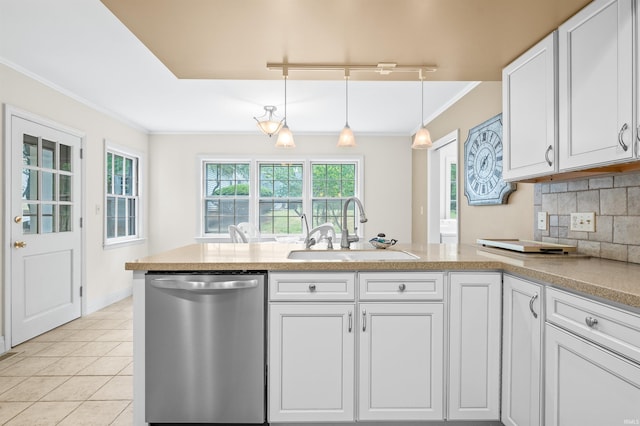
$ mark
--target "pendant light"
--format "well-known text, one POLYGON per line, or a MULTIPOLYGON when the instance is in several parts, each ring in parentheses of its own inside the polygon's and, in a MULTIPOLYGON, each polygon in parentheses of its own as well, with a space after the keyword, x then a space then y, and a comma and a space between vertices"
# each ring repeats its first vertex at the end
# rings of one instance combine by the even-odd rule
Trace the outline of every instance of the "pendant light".
POLYGON ((277 143, 276 141, 275 147, 280 148, 296 148, 292 133, 287 124, 287 82, 288 72, 287 67, 283 68, 284 86, 284 114, 283 125, 281 129, 278 134, 277 143))
POLYGON ((354 135, 348 123, 348 89, 349 73, 349 69, 345 68, 345 126, 339 135, 339 139, 337 145, 339 147, 355 147, 356 145, 354 135))
POLYGON ((275 115, 276 107, 271 105, 263 106, 265 112, 262 116, 258 117, 254 117, 257 123, 258 128, 265 134, 270 137, 275 134, 279 132, 283 124, 283 119, 278 119, 275 115))
POLYGON ((412 149, 427 149, 432 146, 432 142, 430 134, 428 130, 424 124, 424 80, 422 72, 422 69, 420 69, 419 74, 421 82, 421 124, 420 128, 416 133, 413 140, 412 149))

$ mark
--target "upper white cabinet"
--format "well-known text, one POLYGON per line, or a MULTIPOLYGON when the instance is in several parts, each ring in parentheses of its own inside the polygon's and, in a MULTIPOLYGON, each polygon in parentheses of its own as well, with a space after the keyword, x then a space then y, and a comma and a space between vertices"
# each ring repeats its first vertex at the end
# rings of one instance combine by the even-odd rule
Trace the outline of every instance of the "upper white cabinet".
POLYGON ((557 32, 553 32, 505 68, 502 73, 503 89, 503 149, 504 153, 503 168, 503 178, 509 181, 539 176, 557 172, 557 98, 557 32))
POLYGON ((595 0, 559 27, 558 33, 559 93, 559 171, 565 171, 581 169, 629 160, 634 156, 633 87, 633 0, 595 0))
POLYGON ((503 332, 502 365, 502 410, 501 419, 503 424, 507 426, 540 426, 542 422, 542 333, 544 317, 542 310, 542 286, 504 273, 503 280, 503 332))
POLYGON ((451 272, 450 277, 449 360, 448 419, 457 420, 500 420, 500 378, 501 280, 502 274, 498 272, 481 273, 451 272))

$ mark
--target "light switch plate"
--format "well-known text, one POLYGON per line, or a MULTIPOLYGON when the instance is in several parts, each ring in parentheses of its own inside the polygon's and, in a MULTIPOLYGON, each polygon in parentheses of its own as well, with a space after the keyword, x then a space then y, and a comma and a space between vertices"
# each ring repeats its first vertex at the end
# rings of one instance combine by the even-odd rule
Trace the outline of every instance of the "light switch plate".
POLYGON ((573 231, 578 231, 595 232, 595 212, 587 212, 585 213, 571 213, 570 230, 573 231))
POLYGON ((537 219, 537 229, 540 230, 547 230, 548 224, 548 216, 547 212, 538 212, 537 219))

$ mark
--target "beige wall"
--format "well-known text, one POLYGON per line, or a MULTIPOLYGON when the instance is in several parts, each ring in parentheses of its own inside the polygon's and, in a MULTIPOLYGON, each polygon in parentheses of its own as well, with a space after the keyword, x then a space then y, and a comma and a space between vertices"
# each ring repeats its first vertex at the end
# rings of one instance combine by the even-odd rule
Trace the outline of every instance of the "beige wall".
POLYGON ((150 252, 155 253, 195 242, 195 237, 199 234, 200 174, 198 159, 200 155, 227 158, 253 158, 320 159, 338 155, 351 157, 358 156, 363 157, 365 186, 362 199, 368 219, 363 229, 367 240, 381 231, 401 242, 410 242, 411 234, 410 210, 411 200, 411 158, 410 139, 406 137, 363 136, 356 134, 357 147, 352 149, 340 149, 336 147, 337 134, 325 136, 296 135, 293 127, 296 146, 294 150, 274 149, 275 139, 257 133, 249 135, 151 135, 150 177, 152 184, 150 226, 150 252))
MULTIPOLYGON (((533 239, 533 184, 518 184, 515 192, 511 194, 507 205, 489 206, 469 206, 464 193, 464 143, 468 135, 469 129, 502 112, 501 82, 483 82, 468 94, 428 125, 433 142, 459 128, 459 161, 460 179, 459 183, 460 193, 459 211, 460 227, 460 243, 475 243, 477 238, 510 238, 533 239)), ((427 198, 427 152, 421 150, 413 152, 412 161, 413 174, 412 181, 412 239, 414 243, 427 243, 427 218, 426 214, 427 198), (420 206, 425 206, 424 213, 420 215, 420 206)))
MULTIPOLYGON (((85 256, 84 263, 86 274, 85 286, 86 306, 89 312, 100 308, 131 291, 131 273, 124 270, 125 261, 147 255, 147 243, 109 249, 103 249, 103 210, 104 203, 103 154, 105 138, 122 146, 129 147, 146 155, 148 151, 148 135, 54 90, 0 63, 0 102, 40 116, 84 133, 86 181, 86 189, 84 194, 85 208, 85 256)), ((2 275, 3 300, 0 304, 0 333, 4 334, 4 290, 8 284, 4 279, 5 272, 3 268, 2 275)), ((4 189, 4 158, 0 158, 0 184, 4 189)), ((0 217, 4 234, 7 221, 2 210, 0 217)), ((5 135, 3 124, 0 124, 0 133, 4 139, 5 135)), ((4 149, 0 154, 4 157, 4 149)))

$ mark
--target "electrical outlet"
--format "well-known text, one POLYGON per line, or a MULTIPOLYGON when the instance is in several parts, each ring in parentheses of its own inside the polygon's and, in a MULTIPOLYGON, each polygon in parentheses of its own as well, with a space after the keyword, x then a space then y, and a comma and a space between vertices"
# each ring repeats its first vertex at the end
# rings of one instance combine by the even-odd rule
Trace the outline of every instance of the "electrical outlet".
POLYGON ((548 224, 548 216, 547 212, 538 212, 537 219, 537 229, 540 230, 547 230, 548 224))
POLYGON ((595 212, 588 212, 586 213, 571 213, 570 230, 573 231, 578 231, 595 232, 595 212))

